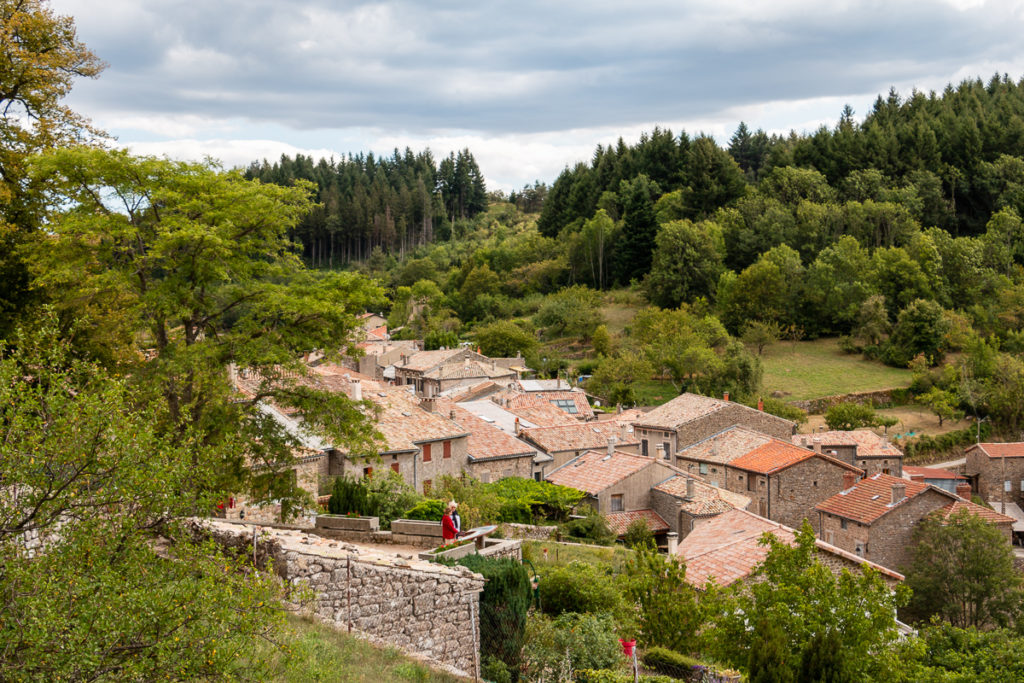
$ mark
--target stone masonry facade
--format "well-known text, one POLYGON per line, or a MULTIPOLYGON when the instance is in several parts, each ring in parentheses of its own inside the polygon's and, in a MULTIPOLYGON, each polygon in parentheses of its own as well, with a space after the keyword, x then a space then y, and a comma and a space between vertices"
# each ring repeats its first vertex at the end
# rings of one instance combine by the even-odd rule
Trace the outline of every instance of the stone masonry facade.
POLYGON ((1024 457, 992 458, 977 448, 967 450, 964 472, 971 480, 972 486, 985 501, 1001 502, 1006 486, 1005 495, 1006 501, 1024 505, 1024 457))
MULTIPOLYGON (((295 588, 309 588, 312 598, 301 606, 321 620, 340 629, 352 628, 379 640, 471 676, 479 673, 479 595, 485 584, 484 578, 463 567, 448 567, 415 559, 410 555, 382 553, 295 531, 255 527, 257 531, 257 555, 261 563, 273 558, 275 571, 285 583, 295 588)), ((225 546, 242 549, 252 545, 253 527, 204 519, 201 527, 225 546)))

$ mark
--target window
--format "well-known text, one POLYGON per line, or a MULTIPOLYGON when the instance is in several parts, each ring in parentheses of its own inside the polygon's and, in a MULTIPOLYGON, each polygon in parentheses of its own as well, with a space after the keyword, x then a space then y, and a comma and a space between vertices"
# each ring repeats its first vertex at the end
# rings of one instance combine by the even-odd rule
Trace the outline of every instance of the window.
POLYGON ((443 458, 447 459, 451 457, 451 440, 447 440, 443 442, 443 458))
POLYGON ((481 473, 480 478, 481 483, 490 483, 491 477, 491 473, 488 471, 486 471, 481 473))
POLYGON ((641 455, 645 456, 649 456, 649 447, 647 438, 641 441, 641 455))
POLYGON ((867 543, 857 542, 855 548, 855 553, 860 557, 865 557, 867 550, 867 543))
POLYGON ((613 494, 611 497, 611 512, 620 512, 624 511, 623 494, 613 494))
POLYGON ((534 473, 534 477, 535 481, 541 481, 541 474, 543 474, 539 471, 535 472, 534 473))
POLYGON ((422 444, 423 462, 425 463, 431 461, 431 443, 422 444))
POLYGON ((708 472, 708 465, 705 463, 700 463, 699 466, 699 473, 702 475, 706 475, 708 472))
POLYGON ((747 491, 755 491, 756 487, 757 477, 748 475, 747 480, 747 491))
POLYGON ((423 482, 423 491, 424 495, 429 495, 432 490, 432 479, 425 479, 423 482))
POLYGON ((847 521, 845 518, 841 518, 840 521, 840 525, 841 529, 847 529, 847 521))
POLYGON ((1022 479, 1020 483, 1020 487, 1022 492, 1024 492, 1024 479, 1022 479))
POLYGON ((578 410, 575 401, 571 399, 556 399, 549 402, 564 411, 571 414, 577 414, 578 410))
POLYGON ((665 441, 667 442, 663 442, 664 458, 666 460, 671 460, 671 453, 670 442, 665 441))
POLYGON ((373 472, 373 467, 366 467, 363 469, 363 473, 364 477, 368 478, 372 478, 373 472))
POLYGON ((514 474, 514 470, 510 468, 506 469, 504 469, 502 475, 503 478, 509 478, 513 476, 514 474))
POLYGON ((1012 488, 1011 487, 1011 481, 1007 479, 1004 483, 1004 491, 1007 492, 1011 492, 1012 488))
POLYGON ((394 462, 392 463, 391 464, 391 470, 397 473, 400 473, 400 465, 398 462, 394 462))

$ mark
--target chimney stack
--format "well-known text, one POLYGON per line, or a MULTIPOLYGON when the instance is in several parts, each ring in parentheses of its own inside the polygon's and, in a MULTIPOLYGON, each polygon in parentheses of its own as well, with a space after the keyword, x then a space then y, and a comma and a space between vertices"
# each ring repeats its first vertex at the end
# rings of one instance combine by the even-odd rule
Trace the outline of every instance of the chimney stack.
POLYGON ((456 417, 456 413, 454 409, 451 409, 449 413, 449 419, 453 421, 455 421, 456 417))
POLYGON ((667 545, 667 554, 671 557, 677 554, 678 548, 678 533, 669 531, 666 535, 667 545))
POLYGON ((960 481, 956 486, 956 494, 960 497, 966 500, 971 500, 971 485, 965 481, 960 481))
POLYGON ((843 491, 848 490, 855 486, 858 479, 857 473, 850 471, 843 471, 843 491))
POLYGON ((362 395, 361 382, 358 378, 350 381, 350 385, 352 393, 352 400, 357 401, 362 401, 362 395))
POLYGON ((514 432, 516 436, 519 436, 521 430, 520 421, 519 417, 516 417, 514 423, 514 432))
POLYGON ((616 406, 616 414, 620 414, 624 411, 623 410, 621 403, 617 403, 616 406))
POLYGON ((425 411, 429 413, 435 412, 435 400, 431 397, 426 397, 420 400, 420 407, 425 411))
POLYGON ((695 495, 695 479, 692 477, 688 477, 686 481, 686 499, 693 499, 695 495))
POLYGON ((757 405, 757 409, 762 412, 764 411, 764 405, 763 398, 759 398, 758 401, 757 405))
POLYGON ((630 438, 629 437, 629 426, 623 422, 620 426, 620 437, 622 442, 625 443, 629 442, 630 438))
POLYGON ((812 442, 813 446, 813 450, 817 453, 822 453, 822 443, 820 438, 815 437, 812 442))
POLYGON ((808 448, 809 444, 809 439, 805 436, 801 438, 801 443, 802 447, 807 448, 808 448))
POLYGON ((723 401, 728 402, 730 399, 729 393, 727 390, 723 395, 723 401))
POLYGON ((609 437, 607 441, 607 454, 610 456, 614 454, 616 441, 615 437, 609 437))
POLYGON ((905 498, 905 484, 892 484, 892 503, 894 505, 905 498))
POLYGON ((664 451, 663 444, 658 443, 655 447, 655 458, 659 460, 664 459, 664 451))

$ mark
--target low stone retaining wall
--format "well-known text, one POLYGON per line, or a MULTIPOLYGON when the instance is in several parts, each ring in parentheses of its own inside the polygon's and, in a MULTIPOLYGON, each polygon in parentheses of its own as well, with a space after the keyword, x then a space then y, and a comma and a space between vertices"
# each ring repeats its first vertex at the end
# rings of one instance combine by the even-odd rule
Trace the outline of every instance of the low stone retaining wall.
POLYGON ((499 525, 499 529, 505 537, 529 540, 551 540, 558 527, 552 526, 533 525, 514 523, 503 523, 499 525))
POLYGON ((791 405, 801 409, 810 414, 821 414, 825 412, 831 407, 840 403, 850 403, 879 405, 893 403, 893 391, 900 391, 896 389, 887 389, 867 392, 859 392, 841 395, 835 395, 814 399, 790 402, 791 405))
POLYGON ((282 580, 296 587, 309 587, 313 599, 302 607, 324 621, 341 629, 356 629, 382 641, 451 667, 468 676, 479 675, 479 594, 485 583, 484 578, 463 567, 449 567, 415 559, 410 555, 375 552, 298 531, 246 526, 214 520, 202 520, 195 523, 225 546, 251 554, 255 529, 257 561, 262 564, 273 558, 275 570, 282 580))

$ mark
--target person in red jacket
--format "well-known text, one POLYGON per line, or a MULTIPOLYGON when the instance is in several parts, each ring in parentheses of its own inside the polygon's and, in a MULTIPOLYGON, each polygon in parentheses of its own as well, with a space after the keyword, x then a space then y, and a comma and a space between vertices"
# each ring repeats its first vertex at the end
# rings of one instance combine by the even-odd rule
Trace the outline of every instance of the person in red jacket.
POLYGON ((446 544, 452 541, 456 538, 458 532, 452 517, 454 506, 453 504, 449 504, 441 520, 442 526, 442 536, 446 544))

